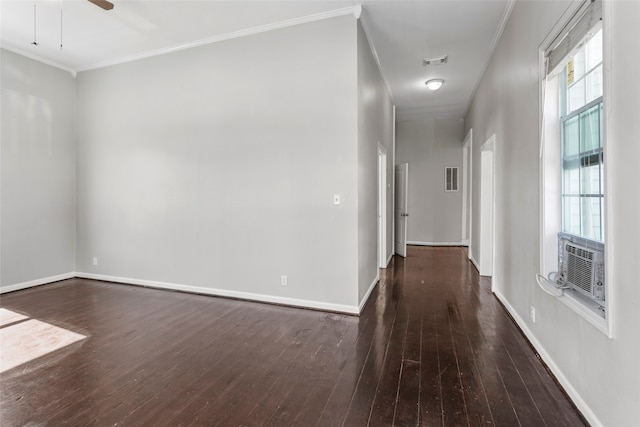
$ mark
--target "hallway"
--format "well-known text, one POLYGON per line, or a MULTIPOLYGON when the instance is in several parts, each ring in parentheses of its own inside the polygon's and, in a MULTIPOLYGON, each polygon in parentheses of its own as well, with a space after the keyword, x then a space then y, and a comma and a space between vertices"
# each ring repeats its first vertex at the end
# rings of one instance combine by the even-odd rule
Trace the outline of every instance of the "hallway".
POLYGON ((395 256, 359 317, 78 279, 72 279, 3 295, 1 307, 85 335, 86 339, 2 373, 0 425, 6 426, 39 425, 194 425, 247 426, 259 425, 386 426, 458 426, 462 425, 533 426, 582 426, 581 417, 556 385, 505 311, 491 293, 488 281, 480 278, 460 248, 409 247, 406 260, 395 256))

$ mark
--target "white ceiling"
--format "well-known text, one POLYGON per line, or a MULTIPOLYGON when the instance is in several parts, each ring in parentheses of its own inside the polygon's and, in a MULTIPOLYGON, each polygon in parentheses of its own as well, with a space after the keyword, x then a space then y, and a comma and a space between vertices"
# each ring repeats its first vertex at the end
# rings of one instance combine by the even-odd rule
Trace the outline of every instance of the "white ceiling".
POLYGON ((265 30, 287 22, 302 22, 349 13, 357 6, 362 5, 362 15, 366 31, 375 50, 401 120, 423 117, 463 117, 473 92, 491 54, 515 0, 374 0, 204 1, 170 1, 110 0, 116 5, 112 11, 105 11, 84 0, 0 0, 0 44, 4 48, 75 72, 99 67, 166 51, 265 30), (423 67, 422 59, 446 54, 450 57, 446 65, 423 67), (444 78, 446 83, 438 92, 430 92, 423 83, 429 78, 444 78), (30 44, 34 39, 34 3, 36 7, 36 47, 30 44))

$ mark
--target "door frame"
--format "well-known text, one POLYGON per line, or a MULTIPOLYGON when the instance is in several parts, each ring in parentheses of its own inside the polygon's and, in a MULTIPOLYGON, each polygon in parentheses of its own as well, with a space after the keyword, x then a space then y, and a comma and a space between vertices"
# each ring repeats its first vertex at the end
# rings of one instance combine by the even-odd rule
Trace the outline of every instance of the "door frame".
POLYGON ((378 140, 378 268, 387 268, 387 152, 383 145, 378 140))
MULTIPOLYGON (((495 158, 495 133, 481 146, 480 189, 480 263, 479 274, 483 276, 493 276, 495 256, 495 158)), ((494 285, 492 280, 492 291, 494 285)))
POLYGON ((471 257, 472 223, 472 201, 471 196, 473 193, 473 183, 472 179, 473 169, 473 129, 470 129, 463 142, 463 156, 462 179, 462 226, 461 241, 462 245, 468 247, 468 257, 471 257))

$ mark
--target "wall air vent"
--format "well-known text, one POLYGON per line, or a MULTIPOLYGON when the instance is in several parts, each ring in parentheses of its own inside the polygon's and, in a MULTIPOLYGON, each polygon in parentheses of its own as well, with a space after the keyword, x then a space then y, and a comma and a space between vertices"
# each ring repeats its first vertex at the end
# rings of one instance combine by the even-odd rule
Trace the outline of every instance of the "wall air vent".
POLYGON ((454 192, 459 191, 458 178, 458 173, 459 167, 445 167, 445 192, 454 192))

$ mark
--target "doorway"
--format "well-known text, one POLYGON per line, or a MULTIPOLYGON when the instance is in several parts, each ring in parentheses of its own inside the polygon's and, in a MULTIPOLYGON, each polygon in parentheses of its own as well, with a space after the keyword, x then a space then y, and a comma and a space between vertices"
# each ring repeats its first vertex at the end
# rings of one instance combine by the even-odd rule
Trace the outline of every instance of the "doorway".
POLYGON ((385 149, 378 141, 378 264, 379 268, 387 268, 387 154, 385 149))
POLYGON ((495 135, 493 135, 482 145, 481 150, 480 210, 480 252, 479 273, 483 276, 493 276, 494 245, 494 190, 495 186, 494 179, 495 139, 495 135))
POLYGON ((472 139, 473 130, 471 128, 463 142, 463 156, 462 179, 462 223, 461 244, 468 247, 469 257, 471 257, 471 247, 472 223, 471 219, 472 215, 472 205, 471 201, 472 187, 472 139))

